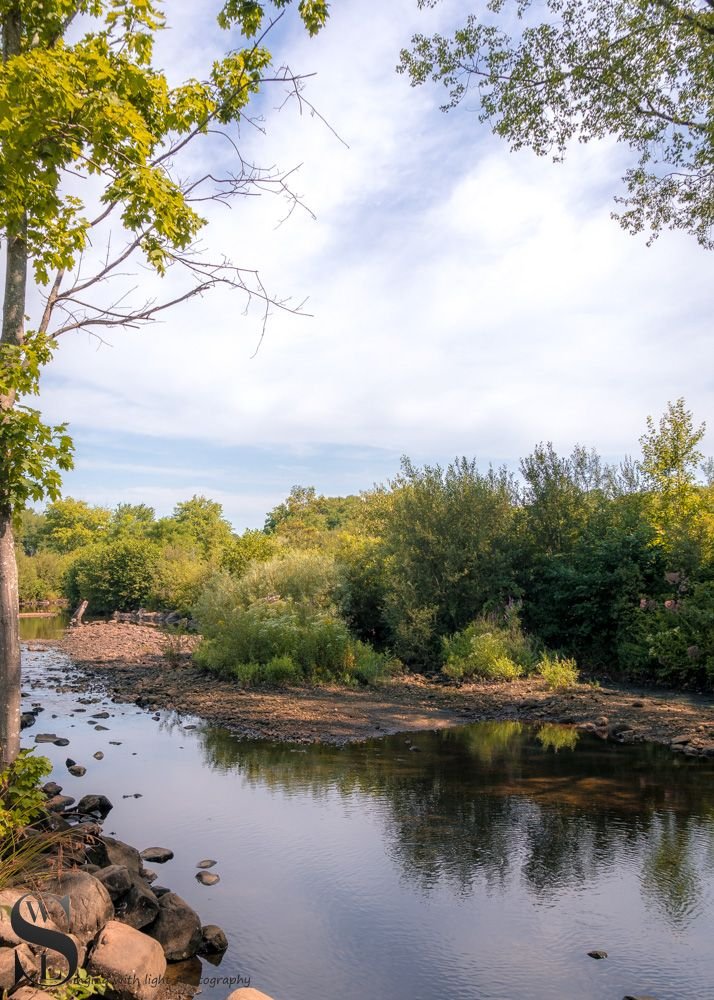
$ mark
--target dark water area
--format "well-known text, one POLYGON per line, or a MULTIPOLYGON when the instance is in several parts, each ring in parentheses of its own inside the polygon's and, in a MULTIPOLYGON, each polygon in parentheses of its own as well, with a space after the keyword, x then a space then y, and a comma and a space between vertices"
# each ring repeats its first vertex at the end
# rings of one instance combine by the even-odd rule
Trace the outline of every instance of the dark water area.
POLYGON ((179 893, 209 922, 223 926, 231 944, 219 968, 203 965, 203 997, 222 1000, 235 985, 210 984, 211 977, 242 978, 279 1000, 552 1000, 620 1000, 629 993, 665 1000, 711 1000, 714 990, 714 762, 676 756, 660 747, 621 747, 556 726, 529 727, 516 722, 486 723, 344 746, 296 746, 244 740, 194 719, 161 712, 159 718, 105 698, 84 706, 77 695, 53 690, 73 669, 59 654, 25 651, 26 706, 35 701, 45 706, 35 726, 22 734, 29 745, 38 731, 68 737, 70 747, 42 746, 66 795, 104 792, 114 804, 104 829, 138 847, 167 846, 176 858, 157 869, 160 883, 179 893), (196 864, 204 858, 216 858, 220 884, 205 888, 195 881, 196 864), (84 778, 70 777, 64 762, 68 755, 88 767, 84 778), (90 711, 108 710, 107 730, 95 730, 90 711), (586 956, 593 949, 606 950, 609 957, 599 962, 586 956))
POLYGON ((45 616, 25 615, 20 617, 20 637, 22 641, 43 640, 52 640, 61 638, 69 623, 70 615, 69 611, 62 611, 45 616))

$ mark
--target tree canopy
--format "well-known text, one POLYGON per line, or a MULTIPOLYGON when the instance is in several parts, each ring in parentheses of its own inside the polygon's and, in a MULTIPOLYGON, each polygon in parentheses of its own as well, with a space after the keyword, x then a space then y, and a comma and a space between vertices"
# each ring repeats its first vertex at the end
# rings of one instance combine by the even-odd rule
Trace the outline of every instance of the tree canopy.
MULTIPOLYGON (((526 147, 560 161, 572 141, 584 142, 611 137, 631 148, 634 159, 624 175, 625 194, 618 196, 615 216, 630 233, 649 231, 652 240, 664 229, 679 229, 693 235, 704 248, 714 249, 714 0, 546 0, 545 4, 526 0, 489 0, 468 16, 452 34, 416 34, 401 55, 399 70, 408 74, 414 86, 431 80, 447 88, 446 111, 463 102, 479 102, 479 120, 488 124, 515 149, 526 147)), ((436 7, 441 0, 417 0, 419 8, 436 7)))

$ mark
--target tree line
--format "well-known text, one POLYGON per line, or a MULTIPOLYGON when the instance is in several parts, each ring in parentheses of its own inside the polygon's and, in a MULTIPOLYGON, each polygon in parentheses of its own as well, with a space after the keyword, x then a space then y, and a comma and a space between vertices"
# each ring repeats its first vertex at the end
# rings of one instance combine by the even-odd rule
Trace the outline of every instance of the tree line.
POLYGON ((95 614, 140 607, 174 610, 196 618, 205 638, 196 656, 206 666, 249 683, 332 676, 369 680, 397 668, 443 673, 453 678, 517 676, 538 664, 575 662, 585 672, 677 686, 711 688, 714 683, 714 463, 698 450, 704 434, 681 399, 669 404, 658 423, 648 417, 639 457, 608 465, 595 450, 578 446, 568 455, 559 455, 550 443, 540 444, 521 461, 518 475, 504 468, 481 470, 475 460, 459 458, 447 466, 417 466, 404 457, 399 473, 388 483, 349 497, 326 497, 299 485, 266 516, 264 529, 234 534, 219 504, 200 496, 178 504, 170 517, 159 518, 145 505, 120 504, 113 511, 70 498, 51 503, 43 514, 25 510, 17 519, 21 599, 86 598, 95 614))

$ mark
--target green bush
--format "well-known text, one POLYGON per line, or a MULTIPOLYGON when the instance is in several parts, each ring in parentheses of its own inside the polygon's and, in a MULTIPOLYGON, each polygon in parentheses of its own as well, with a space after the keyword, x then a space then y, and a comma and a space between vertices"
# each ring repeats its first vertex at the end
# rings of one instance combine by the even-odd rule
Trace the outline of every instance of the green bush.
POLYGON ((135 610, 141 607, 151 608, 155 606, 157 589, 160 577, 160 553, 156 546, 139 539, 124 539, 118 541, 89 547, 82 550, 70 565, 65 578, 65 594, 73 605, 83 599, 88 600, 91 613, 101 613, 135 610))
POLYGON ((573 686, 578 683, 579 673, 576 662, 573 658, 560 658, 555 654, 544 652, 537 666, 537 673, 543 677, 549 689, 563 689, 573 686))
POLYGON ((339 580, 334 557, 317 551, 294 550, 262 562, 253 562, 242 576, 236 592, 244 606, 249 606, 259 600, 276 596, 283 599, 318 608, 330 607, 333 593, 339 580))
POLYGON ((346 624, 329 608, 317 608, 306 602, 276 597, 265 597, 245 606, 244 580, 236 581, 224 574, 218 574, 210 580, 194 610, 203 639, 194 653, 195 661, 205 669, 225 677, 235 677, 245 684, 278 684, 325 680, 352 680, 369 684, 393 669, 389 660, 352 638, 346 624))
POLYGON ((510 610, 499 619, 495 616, 481 616, 463 630, 442 640, 444 663, 442 670, 445 675, 458 680, 470 679, 475 677, 489 679, 510 680, 520 676, 532 668, 535 661, 534 643, 523 633, 515 608, 510 610))
POLYGON ((43 757, 34 757, 31 750, 22 750, 14 762, 0 773, 0 845, 6 840, 17 836, 23 829, 41 816, 46 798, 38 786, 41 779, 51 772, 52 766, 49 760, 43 757))

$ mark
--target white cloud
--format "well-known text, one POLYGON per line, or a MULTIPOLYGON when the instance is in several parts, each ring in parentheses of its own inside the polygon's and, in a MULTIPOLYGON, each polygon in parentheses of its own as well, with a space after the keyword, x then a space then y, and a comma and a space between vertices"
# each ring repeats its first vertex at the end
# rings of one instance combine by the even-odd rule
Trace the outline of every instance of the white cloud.
MULTIPOLYGON (((214 211, 207 239, 216 253, 225 250, 241 265, 259 267, 270 290, 310 298, 311 319, 274 314, 258 358, 250 360, 261 330, 258 314, 242 317, 243 303, 224 291, 178 308, 155 329, 112 334, 113 349, 91 350, 84 335, 65 339, 42 397, 47 416, 69 421, 80 440, 87 429, 110 436, 117 431, 235 445, 370 445, 437 457, 464 452, 512 460, 546 437, 565 449, 578 439, 614 455, 634 450, 647 413, 658 413, 667 401, 683 394, 699 419, 707 417, 711 387, 708 320, 714 304, 710 258, 686 237, 666 235, 652 248, 622 232, 609 217, 609 198, 619 183, 621 151, 609 144, 575 149, 563 167, 525 153, 511 154, 463 112, 445 118, 438 112, 439 93, 411 89, 394 71, 399 49, 420 21, 412 0, 368 7, 353 0, 333 7, 333 19, 316 41, 289 34, 279 51, 296 69, 317 69, 308 96, 350 145, 346 150, 317 118, 297 115, 295 106, 269 116, 266 137, 251 136, 248 147, 262 163, 303 164, 295 182, 318 219, 299 212, 276 231, 284 209, 274 199, 246 200, 229 212, 214 211)), ((195 33, 195 6, 176 4, 182 14, 166 52, 184 52, 185 32, 195 33)), ((186 46, 186 70, 197 72, 196 51, 186 46)), ((200 57, 208 57, 212 33, 204 39, 200 57)))

